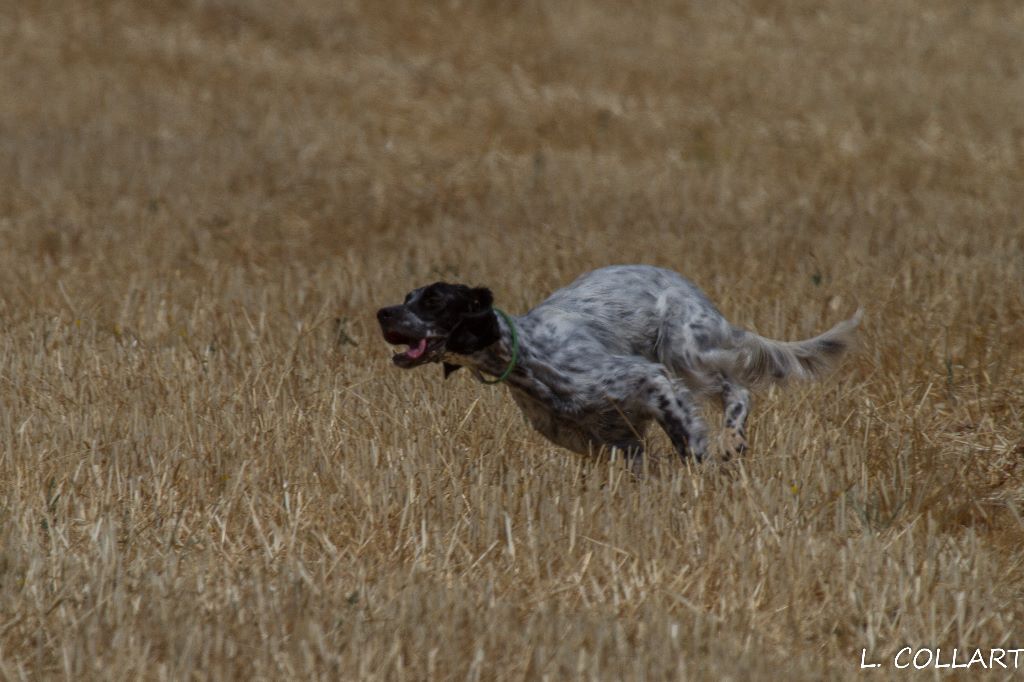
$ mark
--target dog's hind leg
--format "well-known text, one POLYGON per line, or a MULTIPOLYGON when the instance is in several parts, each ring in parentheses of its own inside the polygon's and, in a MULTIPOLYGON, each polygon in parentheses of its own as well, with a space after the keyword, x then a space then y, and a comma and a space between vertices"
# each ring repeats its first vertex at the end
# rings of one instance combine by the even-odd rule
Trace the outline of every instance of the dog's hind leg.
POLYGON ((721 388, 721 396, 724 413, 723 448, 727 456, 736 456, 744 454, 748 446, 745 433, 745 422, 749 413, 751 400, 749 391, 742 386, 728 379, 723 377, 721 388))

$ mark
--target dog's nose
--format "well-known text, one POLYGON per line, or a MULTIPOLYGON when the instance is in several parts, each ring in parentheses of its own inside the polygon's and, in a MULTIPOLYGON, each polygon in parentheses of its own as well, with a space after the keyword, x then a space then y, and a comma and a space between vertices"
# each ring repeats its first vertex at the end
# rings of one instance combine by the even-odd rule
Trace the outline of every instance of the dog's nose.
POLYGON ((378 321, 382 323, 391 320, 395 318, 396 314, 396 307, 394 306, 381 308, 377 311, 377 315, 378 321))

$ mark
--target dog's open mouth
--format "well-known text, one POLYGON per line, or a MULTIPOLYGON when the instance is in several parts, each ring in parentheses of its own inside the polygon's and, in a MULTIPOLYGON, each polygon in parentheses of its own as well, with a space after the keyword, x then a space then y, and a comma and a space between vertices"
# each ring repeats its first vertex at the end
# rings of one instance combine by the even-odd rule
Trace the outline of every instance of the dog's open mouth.
POLYGON ((394 345, 404 344, 408 346, 408 350, 394 354, 392 360, 398 367, 408 368, 431 361, 438 356, 438 351, 443 345, 443 339, 426 337, 418 338, 408 336, 395 332, 390 332, 384 335, 387 342, 394 345))

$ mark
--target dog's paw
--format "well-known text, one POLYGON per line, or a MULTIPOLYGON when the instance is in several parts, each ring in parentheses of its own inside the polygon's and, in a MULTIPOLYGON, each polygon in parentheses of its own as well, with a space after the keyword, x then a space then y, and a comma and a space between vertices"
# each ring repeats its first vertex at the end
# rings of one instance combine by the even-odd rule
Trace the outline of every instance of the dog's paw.
POLYGON ((748 450, 748 444, 742 429, 726 428, 722 434, 722 447, 723 453, 726 459, 742 456, 748 450))

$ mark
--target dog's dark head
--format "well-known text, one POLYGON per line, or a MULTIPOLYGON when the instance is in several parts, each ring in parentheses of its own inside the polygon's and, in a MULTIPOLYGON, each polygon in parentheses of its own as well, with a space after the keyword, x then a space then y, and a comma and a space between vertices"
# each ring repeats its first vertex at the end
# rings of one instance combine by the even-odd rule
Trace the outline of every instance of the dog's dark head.
MULTIPOLYGON (((472 288, 464 285, 439 282, 413 290, 407 295, 403 304, 381 308, 376 314, 385 339, 389 344, 407 344, 410 349, 393 355, 393 361, 398 367, 411 368, 430 362, 438 362, 448 353, 466 355, 482 349, 498 341, 500 337, 500 329, 492 306, 493 296, 490 290, 485 288, 472 288)), ((458 366, 445 363, 446 376, 458 366)))

